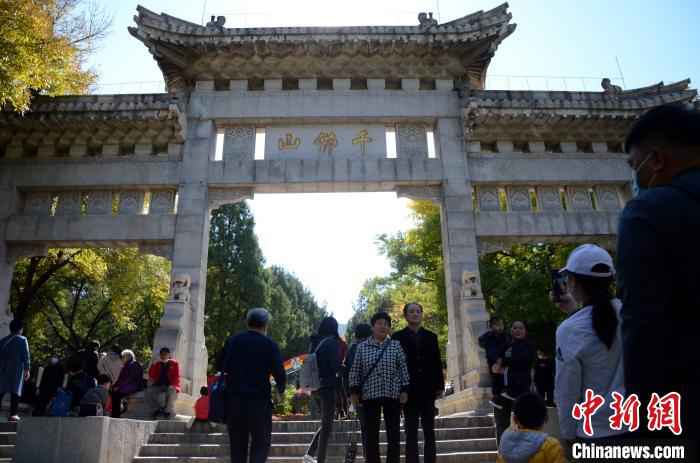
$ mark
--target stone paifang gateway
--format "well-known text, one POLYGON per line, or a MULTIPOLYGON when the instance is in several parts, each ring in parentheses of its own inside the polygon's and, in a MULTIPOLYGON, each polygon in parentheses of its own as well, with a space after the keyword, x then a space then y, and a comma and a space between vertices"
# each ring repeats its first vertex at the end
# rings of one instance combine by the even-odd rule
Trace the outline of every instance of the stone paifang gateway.
POLYGON ((186 395, 205 383, 207 352, 204 343, 205 287, 210 211, 215 207, 270 192, 363 192, 394 191, 400 196, 433 201, 440 206, 449 320, 448 373, 458 392, 443 404, 443 412, 474 409, 487 397, 488 371, 475 339, 486 327, 488 316, 479 283, 478 256, 524 241, 614 242, 618 214, 629 195, 630 172, 620 148, 625 132, 646 109, 672 102, 696 103, 696 91, 688 89, 689 81, 625 91, 604 80, 602 92, 526 91, 483 90, 487 67, 499 44, 516 29, 505 5, 442 24, 421 13, 418 26, 323 28, 225 28, 222 16, 202 26, 139 8, 131 34, 146 45, 164 74, 167 94, 36 97, 28 113, 0 112, 0 296, 4 331, 12 315, 6 309, 14 262, 24 256, 42 255, 50 247, 131 247, 172 259, 173 288, 154 342, 154 351, 167 344, 182 363, 186 395), (223 160, 215 155, 218 134, 223 134, 223 160))

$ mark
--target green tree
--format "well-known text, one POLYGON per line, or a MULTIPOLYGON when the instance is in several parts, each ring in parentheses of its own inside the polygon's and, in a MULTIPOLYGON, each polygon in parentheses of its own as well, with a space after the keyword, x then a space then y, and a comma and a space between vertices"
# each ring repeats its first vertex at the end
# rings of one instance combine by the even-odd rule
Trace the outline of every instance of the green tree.
POLYGON ((143 359, 150 357, 152 340, 160 320, 168 290, 169 263, 160 257, 140 255, 136 249, 94 249, 70 250, 51 250, 48 256, 22 260, 18 265, 13 280, 11 307, 15 314, 24 306, 24 316, 33 356, 41 363, 50 355, 68 357, 84 347, 89 340, 97 339, 104 345, 115 343, 131 348, 143 359), (23 285, 30 280, 31 296, 23 285), (38 286, 36 270, 42 283, 38 286))
POLYGON ((1 0, 0 5, 0 99, 0 108, 8 106, 20 112, 28 111, 32 95, 41 93, 51 95, 86 92, 96 76, 92 71, 82 69, 88 54, 93 51, 98 42, 105 37, 112 20, 97 3, 78 0, 1 0))

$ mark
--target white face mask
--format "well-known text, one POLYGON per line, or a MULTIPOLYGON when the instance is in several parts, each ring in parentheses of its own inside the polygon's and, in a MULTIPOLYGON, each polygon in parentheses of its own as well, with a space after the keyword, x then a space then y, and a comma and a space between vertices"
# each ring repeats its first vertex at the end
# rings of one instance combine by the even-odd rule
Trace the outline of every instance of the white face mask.
POLYGON ((633 169, 632 188, 633 197, 639 196, 640 194, 648 189, 648 187, 644 187, 640 186, 639 181, 639 172, 648 160, 649 160, 653 153, 649 153, 646 157, 637 167, 633 169))

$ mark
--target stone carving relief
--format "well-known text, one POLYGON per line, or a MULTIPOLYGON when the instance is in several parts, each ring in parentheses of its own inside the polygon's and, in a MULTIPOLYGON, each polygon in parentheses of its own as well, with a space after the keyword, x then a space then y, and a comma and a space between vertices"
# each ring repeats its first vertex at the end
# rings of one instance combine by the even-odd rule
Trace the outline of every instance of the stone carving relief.
POLYGON ((480 211, 500 211, 500 206, 499 202, 498 189, 495 187, 478 187, 477 191, 478 195, 478 202, 480 211))
POLYGON ((64 216, 69 215, 73 216, 77 216, 81 214, 81 192, 60 192, 56 211, 56 215, 64 216))
POLYGON ((216 17, 212 15, 210 20, 206 25, 207 28, 223 28, 224 24, 225 24, 226 20, 225 16, 220 16, 216 17))
POLYGON ((24 213, 28 215, 37 216, 49 216, 52 199, 51 193, 45 192, 30 192, 26 194, 24 202, 24 213))
POLYGON ((427 158, 427 137, 425 127, 421 126, 398 126, 398 157, 401 158, 422 157, 427 158))
POLYGON ((286 133, 284 137, 278 139, 278 147, 280 151, 293 150, 298 149, 301 144, 301 139, 290 132, 291 133, 286 133))
POLYGON ((143 210, 143 204, 144 192, 138 191, 121 191, 120 196, 119 215, 134 215, 141 214, 143 210))
POLYGON ((373 139, 369 135, 368 129, 360 129, 356 137, 352 139, 352 145, 360 145, 361 149, 361 154, 365 156, 366 152, 367 144, 373 142, 373 139))
POLYGON ((482 298, 479 278, 476 272, 464 271, 462 274, 462 299, 473 299, 482 298))
POLYGON ((319 147, 319 152, 327 154, 332 154, 334 150, 338 145, 338 141, 336 135, 334 131, 327 132, 320 132, 318 136, 315 138, 313 143, 319 147))
POLYGON ((174 276, 171 285, 170 290, 170 294, 168 299, 171 301, 176 301, 189 302, 190 298, 190 293, 191 279, 189 274, 179 274, 174 276))
POLYGON ((515 211, 530 211, 531 209, 530 195, 527 187, 509 187, 508 190, 508 198, 509 202, 510 210, 515 211))
POLYGON ((112 212, 112 193, 109 191, 90 191, 87 196, 87 214, 94 215, 110 215, 112 212))
POLYGON ((596 190, 599 209, 609 211, 614 211, 620 209, 620 202, 617 187, 613 186, 598 186, 594 189, 596 190))
POLYGON ((562 205, 560 195, 559 187, 549 186, 537 187, 538 197, 538 205, 541 210, 546 211, 558 211, 562 210, 562 205))
POLYGON ((571 209, 576 210, 592 210, 593 206, 590 193, 587 187, 567 187, 571 209))
POLYGON ((223 158, 226 159, 232 158, 241 159, 252 159, 254 153, 255 131, 254 127, 233 127, 225 130, 224 133, 223 158))
POLYGON ((155 191, 151 192, 151 198, 149 210, 149 214, 170 214, 174 213, 175 192, 164 190, 162 191, 155 191))

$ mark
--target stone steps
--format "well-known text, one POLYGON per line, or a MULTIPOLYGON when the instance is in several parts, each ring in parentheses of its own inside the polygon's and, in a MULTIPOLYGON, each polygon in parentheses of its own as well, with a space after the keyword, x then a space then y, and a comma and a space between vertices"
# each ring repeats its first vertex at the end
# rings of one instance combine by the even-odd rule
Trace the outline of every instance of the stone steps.
POLYGON ((17 432, 17 423, 13 422, 0 422, 0 463, 9 463, 13 461, 15 456, 15 448, 17 432))
MULTIPOLYGON (((227 428, 222 425, 213 425, 210 433, 197 433, 189 432, 189 423, 180 421, 161 421, 146 445, 142 446, 138 454, 134 459, 134 463, 206 463, 230 462, 227 428)), ((494 463, 497 448, 493 418, 484 416, 469 416, 471 417, 437 418, 436 425, 438 463, 494 463)), ((290 421, 274 421, 272 428, 272 441, 268 462, 273 463, 299 463, 321 422, 298 418, 290 421)), ((359 423, 350 421, 339 421, 334 424, 334 429, 328 451, 328 463, 342 463, 348 442, 353 435, 360 441, 359 423)), ((382 431, 380 437, 381 442, 380 449, 382 456, 386 454, 386 433, 382 431)), ((358 453, 357 462, 362 462, 362 448, 359 441, 357 447, 358 453)), ((404 454, 405 436, 402 431, 402 454, 404 454)), ((422 431, 419 435, 419 448, 422 449, 422 431)))
MULTIPOLYGON (((228 444, 228 435, 225 431, 207 434, 197 433, 159 433, 152 435, 151 444, 228 444)), ((466 439, 491 438, 496 437, 493 427, 474 427, 472 428, 448 428, 436 430, 436 440, 441 441, 445 440, 466 439)), ((272 444, 309 444, 314 434, 313 432, 286 433, 272 432, 272 444)), ((351 434, 355 434, 359 442, 360 431, 334 433, 331 438, 331 442, 344 443, 348 441, 351 434)), ((380 432, 380 441, 384 442, 386 438, 385 430, 380 432)), ((423 440, 423 433, 419 429, 419 440, 423 440)))

